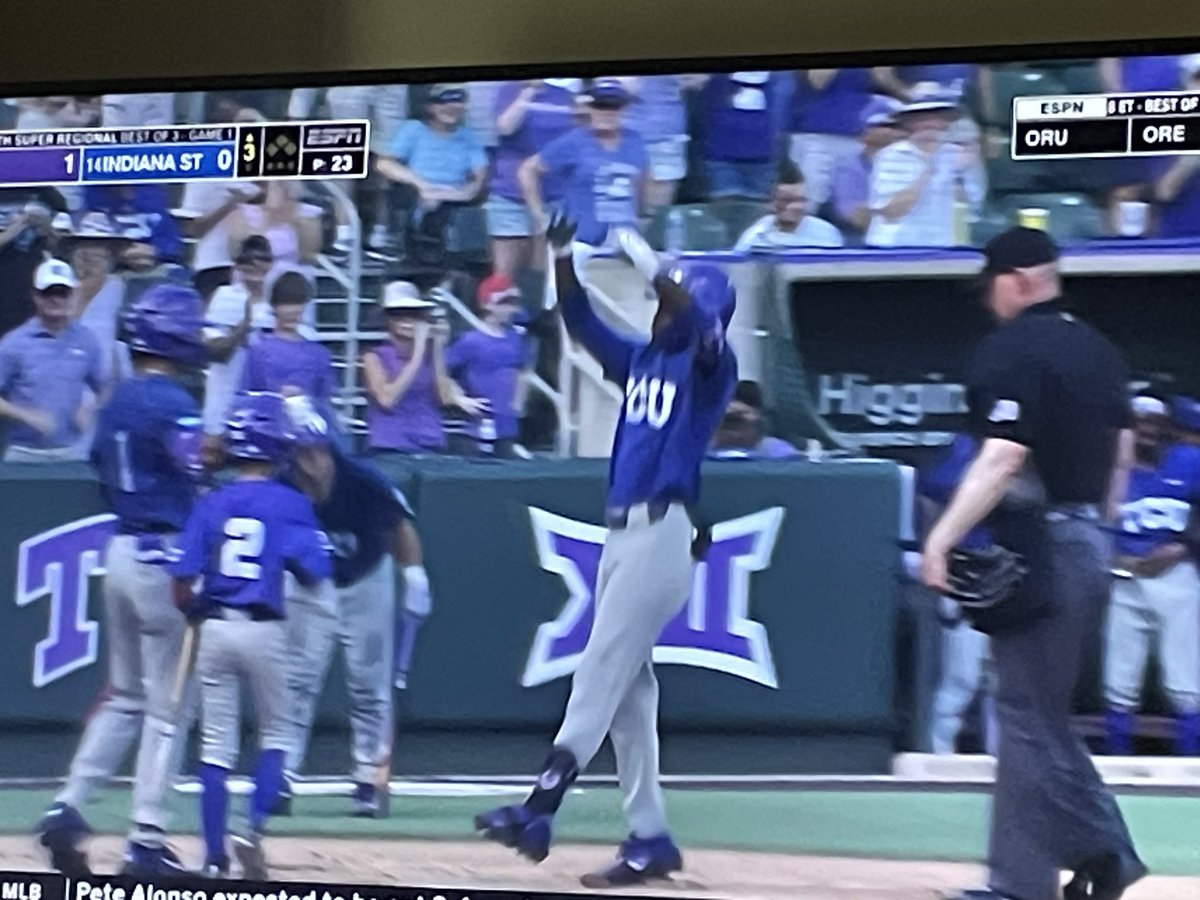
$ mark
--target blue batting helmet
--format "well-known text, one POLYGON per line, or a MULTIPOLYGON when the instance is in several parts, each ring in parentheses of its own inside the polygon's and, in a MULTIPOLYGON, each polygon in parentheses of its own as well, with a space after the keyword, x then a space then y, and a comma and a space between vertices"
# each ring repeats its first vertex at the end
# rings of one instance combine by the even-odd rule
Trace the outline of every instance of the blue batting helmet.
POLYGON ((682 286, 691 296, 693 301, 719 318, 723 327, 728 328, 736 306, 736 292, 728 277, 719 267, 708 263, 678 263, 672 267, 668 273, 669 278, 682 286))
POLYGON ((295 442, 295 432, 283 398, 280 394, 267 392, 240 392, 234 399, 226 420, 228 451, 231 456, 245 460, 259 460, 279 463, 285 460, 295 442))
POLYGON ((202 336, 204 320, 203 302, 197 291, 183 285, 167 283, 148 288, 125 312, 122 318, 121 338, 131 351, 166 358, 187 366, 199 367, 205 363, 207 358, 202 336))
POLYGON ((333 442, 329 421, 317 410, 310 397, 297 395, 284 399, 284 405, 294 441, 298 446, 328 446, 333 442))

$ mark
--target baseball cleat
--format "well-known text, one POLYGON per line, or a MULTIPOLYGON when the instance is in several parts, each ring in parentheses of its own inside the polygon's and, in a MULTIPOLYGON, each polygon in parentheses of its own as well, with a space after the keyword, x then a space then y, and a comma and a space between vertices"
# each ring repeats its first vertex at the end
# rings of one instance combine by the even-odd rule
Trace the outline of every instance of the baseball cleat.
POLYGON ((79 847, 80 842, 93 832, 76 808, 64 803, 55 803, 46 813, 35 828, 39 845, 48 852, 50 867, 70 878, 78 879, 90 877, 91 873, 86 854, 79 847))
POLYGON ((475 828, 487 839, 516 850, 521 855, 537 864, 548 857, 552 838, 552 828, 553 816, 548 814, 536 814, 523 805, 512 805, 498 808, 476 816, 474 822, 475 828))
POLYGON ((383 797, 374 785, 366 783, 357 783, 352 795, 353 809, 352 816, 366 818, 385 818, 387 814, 387 798, 383 797))
POLYGON ((1136 858, 1126 866, 1122 866, 1121 859, 1114 854, 1110 854, 1089 860, 1082 865, 1071 880, 1064 888, 1063 894, 1064 900, 1119 900, 1128 888, 1148 874, 1147 868, 1136 858))
POLYGON ((606 868, 582 876, 580 880, 583 886, 594 889, 631 886, 655 879, 667 879, 673 873, 681 870, 683 866, 682 855, 668 835, 645 839, 632 836, 620 845, 616 861, 606 868))
POLYGON ((154 846, 133 842, 129 842, 125 853, 122 867, 119 874, 126 877, 143 878, 157 877, 161 878, 184 877, 190 874, 174 851, 165 845, 154 846))
POLYGON ((249 881, 267 881, 269 876, 262 844, 262 836, 252 831, 245 834, 233 834, 230 839, 241 869, 242 879, 249 881))
POLYGON ((215 861, 207 861, 201 869, 199 873, 201 877, 210 879, 219 880, 228 879, 230 864, 228 858, 215 861))

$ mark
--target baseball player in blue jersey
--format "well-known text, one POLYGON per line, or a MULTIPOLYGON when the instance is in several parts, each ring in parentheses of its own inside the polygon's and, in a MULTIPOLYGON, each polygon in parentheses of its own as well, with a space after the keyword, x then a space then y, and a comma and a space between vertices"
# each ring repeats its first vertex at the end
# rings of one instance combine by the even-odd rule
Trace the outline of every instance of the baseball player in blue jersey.
POLYGON ((1135 397, 1136 459, 1116 522, 1116 565, 1106 629, 1104 679, 1109 753, 1129 756, 1149 651, 1154 645, 1166 694, 1176 714, 1176 752, 1183 756, 1200 756, 1200 577, 1193 552, 1196 534, 1196 505, 1200 500, 1200 447, 1169 443, 1169 422, 1166 404, 1154 396, 1135 397))
POLYGON ((268 877, 261 840, 269 813, 275 805, 283 783, 285 752, 291 744, 290 698, 287 682, 291 661, 285 617, 284 574, 290 571, 301 583, 311 585, 332 575, 331 545, 317 523, 310 501, 302 493, 274 479, 275 470, 293 447, 294 432, 281 395, 250 392, 236 397, 227 423, 228 454, 233 460, 237 479, 198 501, 180 538, 177 558, 168 568, 175 581, 175 603, 199 627, 196 669, 202 688, 201 816, 206 855, 203 872, 212 877, 226 877, 230 871, 227 849, 228 773, 236 762, 240 740, 240 692, 244 682, 251 690, 258 719, 259 750, 246 830, 232 838, 244 879, 262 881, 268 877), (192 592, 197 577, 201 586, 192 592))
POLYGON ((714 266, 698 264, 659 271, 658 259, 635 231, 619 229, 614 243, 654 289, 658 302, 649 340, 617 334, 597 317, 576 273, 576 262, 595 249, 574 242, 575 225, 559 218, 546 235, 555 252, 558 300, 567 329, 601 364, 606 378, 623 387, 625 396, 613 444, 605 521, 608 531, 599 566, 592 631, 577 668, 563 722, 535 788, 523 804, 499 808, 476 817, 475 827, 486 836, 539 863, 550 851, 553 819, 572 783, 594 757, 606 735, 612 740, 630 834, 610 866, 581 878, 586 887, 615 887, 665 877, 682 868, 682 857, 669 833, 659 775, 658 689, 651 653, 664 627, 686 602, 693 578, 693 560, 702 554, 707 535, 696 536, 687 509, 698 500, 701 461, 732 395, 736 380, 736 359, 724 336, 735 307, 735 292, 725 275, 714 266))
MULTIPOLYGON (((314 714, 335 645, 340 644, 345 660, 351 719, 355 816, 386 817, 395 726, 392 688, 405 689, 417 632, 431 611, 431 596, 413 513, 404 495, 371 464, 345 456, 329 439, 329 430, 308 397, 291 397, 287 402, 302 439, 290 465, 288 479, 314 502, 317 517, 335 549, 333 580, 310 591, 299 587, 289 601, 292 619, 291 649, 295 657, 291 686, 296 702, 295 737, 287 756, 288 772, 301 771, 314 714)), ((286 794, 282 801, 285 810, 291 799, 286 794)))
MULTIPOLYGON (((993 694, 994 682, 990 669, 988 636, 972 628, 954 600, 938 595, 938 618, 943 626, 943 637, 940 675, 934 697, 928 742, 933 753, 953 755, 965 715, 976 695, 983 691, 981 716, 984 744, 988 753, 994 755, 996 735, 993 694)), ((934 524, 950 501, 962 477, 978 451, 978 442, 966 434, 960 434, 937 460, 919 472, 917 483, 920 511, 918 532, 925 533, 934 524)), ((979 550, 993 545, 994 540, 988 529, 977 525, 958 545, 965 549, 979 550)))
POLYGON ((88 868, 80 842, 91 831, 78 811, 95 785, 112 777, 141 731, 135 770, 132 829, 123 871, 137 876, 181 872, 181 864, 165 843, 166 804, 177 711, 171 694, 186 623, 171 601, 171 580, 164 567, 175 535, 182 529, 195 499, 201 438, 199 407, 178 380, 185 368, 204 364, 202 298, 193 290, 175 285, 160 285, 145 292, 124 315, 121 334, 132 355, 136 375, 120 384, 100 414, 91 455, 108 507, 117 517, 116 533, 107 547, 103 591, 108 652, 108 696, 87 725, 64 787, 37 829, 54 868, 79 878, 88 868))

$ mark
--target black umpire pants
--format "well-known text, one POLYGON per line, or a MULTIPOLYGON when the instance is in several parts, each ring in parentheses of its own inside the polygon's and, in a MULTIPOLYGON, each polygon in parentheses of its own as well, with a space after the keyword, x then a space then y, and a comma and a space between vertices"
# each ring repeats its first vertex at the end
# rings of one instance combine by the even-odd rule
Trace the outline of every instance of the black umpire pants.
POLYGON ((1116 853, 1125 872, 1140 866, 1129 832, 1113 796, 1103 783, 1081 738, 1073 733, 1070 722, 1071 704, 1086 641, 1100 632, 1109 598, 1111 553, 1110 540, 1093 517, 1055 512, 1048 516, 1055 612, 1024 631, 993 636, 992 649, 997 677, 996 706, 999 730, 999 745, 989 855, 991 889, 1024 900, 1054 900, 1060 896, 1061 873, 1103 854, 1116 853))

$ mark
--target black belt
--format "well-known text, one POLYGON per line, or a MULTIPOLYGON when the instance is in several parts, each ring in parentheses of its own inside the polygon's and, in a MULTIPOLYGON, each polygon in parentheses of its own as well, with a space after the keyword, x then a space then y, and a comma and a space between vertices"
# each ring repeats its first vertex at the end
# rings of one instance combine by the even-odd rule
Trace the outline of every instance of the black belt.
POLYGON ((662 520, 672 505, 672 501, 664 500, 654 500, 642 504, 620 507, 610 507, 605 511, 604 520, 606 527, 613 530, 621 530, 627 528, 631 511, 636 507, 642 505, 646 507, 648 520, 652 524, 662 520))
POLYGON ((254 622, 277 621, 284 619, 282 615, 269 607, 259 604, 254 604, 243 607, 236 607, 217 604, 211 604, 205 612, 205 618, 210 619, 234 621, 244 618, 254 622), (243 615, 237 615, 233 613, 240 613, 243 615))

